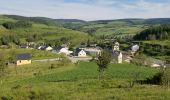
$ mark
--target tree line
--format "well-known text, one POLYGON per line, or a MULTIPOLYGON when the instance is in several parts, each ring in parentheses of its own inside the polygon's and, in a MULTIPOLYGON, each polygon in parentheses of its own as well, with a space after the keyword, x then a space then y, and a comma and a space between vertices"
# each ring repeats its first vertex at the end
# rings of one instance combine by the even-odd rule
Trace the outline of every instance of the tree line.
POLYGON ((162 25, 158 26, 150 27, 150 28, 145 30, 134 36, 134 40, 163 40, 170 39, 170 25, 162 25))
POLYGON ((2 24, 4 28, 5 27, 6 29, 10 29, 21 28, 25 28, 32 27, 32 24, 30 22, 26 21, 18 21, 16 22, 7 22, 2 24))
POLYGON ((7 35, 3 35, 0 39, 0 45, 8 45, 10 43, 14 43, 18 45, 19 43, 20 45, 20 40, 18 36, 15 34, 9 34, 7 35))

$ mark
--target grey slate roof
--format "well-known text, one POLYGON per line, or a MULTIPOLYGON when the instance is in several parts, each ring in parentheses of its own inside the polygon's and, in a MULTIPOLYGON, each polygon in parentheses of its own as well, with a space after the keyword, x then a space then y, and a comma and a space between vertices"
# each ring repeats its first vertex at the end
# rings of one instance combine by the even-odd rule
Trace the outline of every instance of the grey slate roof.
POLYGON ((77 48, 75 49, 73 55, 74 53, 74 57, 75 56, 79 55, 77 54, 83 49, 77 48))
POLYGON ((30 54, 17 54, 16 57, 17 60, 30 60, 32 58, 30 54))
POLYGON ((58 47, 54 47, 53 50, 58 52, 63 48, 65 47, 61 46, 56 46, 58 47))

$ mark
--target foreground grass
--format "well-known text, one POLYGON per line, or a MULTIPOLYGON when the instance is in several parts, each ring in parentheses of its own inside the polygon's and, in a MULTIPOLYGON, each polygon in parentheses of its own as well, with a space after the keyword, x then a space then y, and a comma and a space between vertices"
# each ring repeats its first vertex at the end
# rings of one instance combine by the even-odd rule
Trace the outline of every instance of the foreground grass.
MULTIPOLYGON (((22 66, 23 70, 27 71, 26 68, 30 68, 28 72, 25 72, 25 78, 21 79, 17 78, 9 79, 10 81, 2 82, 0 92, 0 97, 4 96, 8 98, 12 97, 17 100, 28 100, 32 99, 37 100, 89 100, 87 99, 96 100, 114 100, 112 99, 119 100, 125 99, 134 100, 161 100, 169 100, 170 98, 169 94, 170 94, 167 90, 162 88, 161 86, 145 85, 136 84, 134 88, 130 88, 126 87, 129 83, 129 81, 134 73, 140 73, 138 79, 145 79, 151 77, 159 71, 159 70, 145 67, 140 67, 132 65, 126 64, 111 64, 107 72, 107 78, 104 82, 98 80, 98 76, 97 65, 92 62, 82 62, 77 65, 59 66, 52 70, 47 67, 49 64, 45 63, 39 64, 41 63, 33 63, 33 65, 22 66), (30 70, 37 71, 41 71, 42 74, 35 76, 30 70)), ((50 62, 57 64, 59 62, 50 62)), ((14 77, 13 75, 9 77, 14 77)))

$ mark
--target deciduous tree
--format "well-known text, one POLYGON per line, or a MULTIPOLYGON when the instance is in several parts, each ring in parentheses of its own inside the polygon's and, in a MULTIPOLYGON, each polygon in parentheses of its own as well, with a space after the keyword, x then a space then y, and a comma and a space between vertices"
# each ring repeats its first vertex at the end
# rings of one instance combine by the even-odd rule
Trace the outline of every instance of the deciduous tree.
POLYGON ((107 69, 108 66, 112 59, 112 57, 110 53, 106 50, 103 50, 100 55, 101 56, 98 56, 97 64, 98 66, 99 75, 99 79, 104 78, 104 73, 106 68, 107 69))

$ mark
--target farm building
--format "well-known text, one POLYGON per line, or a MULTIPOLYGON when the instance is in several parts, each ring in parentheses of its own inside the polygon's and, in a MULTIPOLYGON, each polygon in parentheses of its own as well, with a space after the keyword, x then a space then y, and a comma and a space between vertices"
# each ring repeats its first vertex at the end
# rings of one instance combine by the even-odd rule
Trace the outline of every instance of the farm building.
POLYGON ((16 57, 16 65, 20 65, 31 64, 31 55, 29 54, 17 54, 16 57))

